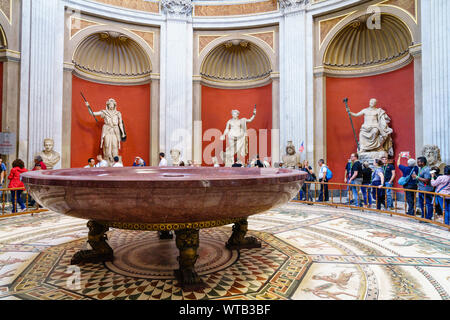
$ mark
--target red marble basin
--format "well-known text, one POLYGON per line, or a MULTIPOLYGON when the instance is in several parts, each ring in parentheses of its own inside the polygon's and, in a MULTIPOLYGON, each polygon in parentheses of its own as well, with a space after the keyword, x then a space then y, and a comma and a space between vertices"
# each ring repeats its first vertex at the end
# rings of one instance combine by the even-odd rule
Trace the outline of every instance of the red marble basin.
POLYGON ((56 212, 75 217, 106 222, 151 223, 179 223, 209 221, 233 218, 242 218, 265 211, 288 202, 298 191, 306 178, 306 174, 296 170, 268 168, 252 168, 170 167, 127 167, 117 168, 67 169, 29 172, 22 174, 22 180, 31 196, 42 206, 56 212))

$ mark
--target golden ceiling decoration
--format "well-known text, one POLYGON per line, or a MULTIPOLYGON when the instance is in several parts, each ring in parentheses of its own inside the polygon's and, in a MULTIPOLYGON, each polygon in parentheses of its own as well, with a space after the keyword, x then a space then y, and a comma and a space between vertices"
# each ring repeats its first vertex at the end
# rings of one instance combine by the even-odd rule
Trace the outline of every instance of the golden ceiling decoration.
POLYGON ((103 32, 90 35, 81 43, 75 52, 73 59, 73 63, 77 69, 89 74, 93 74, 97 77, 120 79, 142 78, 150 75, 152 69, 150 59, 144 50, 138 43, 124 35, 117 32, 103 32))
POLYGON ((412 44, 412 36, 407 26, 397 18, 386 14, 381 14, 381 24, 379 29, 369 29, 366 22, 369 17, 365 16, 353 21, 340 30, 329 44, 324 57, 324 65, 329 67, 340 68, 357 68, 373 66, 387 63, 394 61, 409 54, 409 48, 412 44))
POLYGON ((231 40, 216 47, 207 55, 201 67, 200 73, 206 80, 224 82, 254 81, 264 79, 270 76, 271 70, 272 72, 270 61, 264 51, 256 45, 248 41, 238 40, 231 40))

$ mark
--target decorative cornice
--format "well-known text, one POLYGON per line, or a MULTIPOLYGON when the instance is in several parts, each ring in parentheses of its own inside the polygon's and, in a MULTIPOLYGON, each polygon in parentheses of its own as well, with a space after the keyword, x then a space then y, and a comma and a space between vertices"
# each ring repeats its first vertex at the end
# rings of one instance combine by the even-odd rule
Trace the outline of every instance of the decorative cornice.
POLYGON ((167 15, 181 17, 187 16, 186 17, 192 16, 193 6, 192 1, 190 0, 161 0, 161 8, 163 12, 167 15))

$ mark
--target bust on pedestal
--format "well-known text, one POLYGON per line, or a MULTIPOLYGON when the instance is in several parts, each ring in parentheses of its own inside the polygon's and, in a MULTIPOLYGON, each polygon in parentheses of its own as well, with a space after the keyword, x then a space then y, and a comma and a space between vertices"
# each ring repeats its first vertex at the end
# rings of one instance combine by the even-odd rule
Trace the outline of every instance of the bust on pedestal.
POLYGON ((53 150, 54 146, 54 140, 50 138, 46 138, 45 140, 44 138, 44 150, 43 150, 38 154, 42 159, 48 170, 52 169, 57 165, 60 160, 60 154, 57 152, 53 150))
POLYGON ((294 168, 294 170, 300 161, 300 154, 296 153, 296 151, 295 147, 292 142, 293 141, 288 141, 288 143, 286 147, 286 154, 282 158, 283 163, 283 167, 288 168, 294 168))
POLYGON ((432 167, 437 167, 440 169, 440 173, 443 174, 446 163, 442 162, 441 157, 440 150, 438 146, 434 145, 425 145, 422 150, 422 154, 427 160, 427 166, 432 167))

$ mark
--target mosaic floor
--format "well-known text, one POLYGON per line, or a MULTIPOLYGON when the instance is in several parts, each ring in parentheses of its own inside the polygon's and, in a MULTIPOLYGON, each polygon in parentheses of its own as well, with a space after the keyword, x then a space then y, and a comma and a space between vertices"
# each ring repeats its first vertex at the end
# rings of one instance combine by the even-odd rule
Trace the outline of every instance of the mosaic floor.
POLYGON ((172 273, 177 266, 177 251, 173 240, 159 240, 155 232, 128 231, 112 229, 108 232, 109 243, 115 252, 115 262, 103 264, 86 264, 80 267, 70 266, 70 259, 75 252, 86 247, 87 228, 86 221, 52 213, 43 213, 32 216, 22 216, 0 220, 0 300, 21 299, 124 299, 143 300, 156 299, 179 300, 216 299, 370 300, 413 299, 426 300, 450 300, 450 232, 446 229, 385 215, 290 203, 283 207, 249 218, 249 234, 262 240, 262 248, 229 252, 223 247, 231 232, 230 226, 201 230, 199 256, 196 267, 207 287, 197 291, 185 291, 180 288, 172 273))

